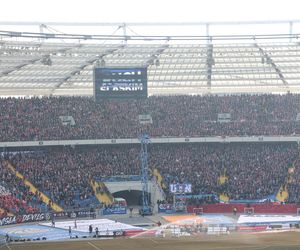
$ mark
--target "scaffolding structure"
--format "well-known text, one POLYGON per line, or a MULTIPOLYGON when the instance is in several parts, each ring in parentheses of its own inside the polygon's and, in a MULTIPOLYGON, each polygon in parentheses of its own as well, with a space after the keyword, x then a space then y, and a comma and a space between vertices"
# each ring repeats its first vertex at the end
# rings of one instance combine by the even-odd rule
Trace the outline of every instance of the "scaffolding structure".
POLYGON ((140 210, 140 214, 143 215, 151 215, 152 213, 152 207, 150 206, 149 197, 150 199, 149 194, 148 183, 149 179, 148 174, 149 174, 148 163, 148 151, 147 147, 150 142, 150 138, 147 134, 143 134, 140 139, 141 147, 140 155, 141 165, 141 171, 142 191, 142 206, 140 210))

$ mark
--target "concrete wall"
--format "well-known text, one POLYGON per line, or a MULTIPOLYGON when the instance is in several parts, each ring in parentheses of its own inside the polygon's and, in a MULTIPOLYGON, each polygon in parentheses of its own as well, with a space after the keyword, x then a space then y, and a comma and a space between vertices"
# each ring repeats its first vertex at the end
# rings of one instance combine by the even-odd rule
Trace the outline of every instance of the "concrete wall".
MULTIPOLYGON (((105 182, 105 184, 108 189, 112 194, 116 192, 130 190, 137 190, 142 191, 142 185, 141 181, 127 181, 125 182, 105 182)), ((164 195, 157 184, 153 181, 149 181, 148 184, 148 189, 151 194, 151 201, 152 205, 154 205, 155 212, 157 212, 157 208, 156 204, 157 200, 162 200, 164 199, 164 195)))

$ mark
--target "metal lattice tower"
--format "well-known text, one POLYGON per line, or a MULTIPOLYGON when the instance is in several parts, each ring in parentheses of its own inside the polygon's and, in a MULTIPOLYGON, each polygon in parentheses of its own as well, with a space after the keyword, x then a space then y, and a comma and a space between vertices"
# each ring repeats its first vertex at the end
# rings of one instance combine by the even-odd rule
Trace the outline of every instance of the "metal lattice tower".
POLYGON ((141 145, 140 160, 141 158, 141 171, 142 191, 142 212, 151 211, 151 209, 149 205, 149 201, 148 182, 148 155, 147 146, 150 142, 150 139, 148 135, 147 134, 143 134, 140 139, 141 145))

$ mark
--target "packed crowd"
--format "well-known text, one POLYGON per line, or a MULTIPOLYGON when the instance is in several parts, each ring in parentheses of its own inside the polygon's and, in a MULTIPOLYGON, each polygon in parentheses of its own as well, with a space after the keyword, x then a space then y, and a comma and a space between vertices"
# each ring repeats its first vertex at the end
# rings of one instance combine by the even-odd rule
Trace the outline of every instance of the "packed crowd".
POLYGON ((242 149, 235 150, 233 154, 229 155, 226 153, 224 154, 225 162, 229 162, 230 166, 226 166, 227 174, 230 177, 225 185, 221 187, 230 198, 238 200, 241 199, 260 199, 265 198, 269 195, 276 194, 282 184, 284 184, 286 177, 288 174, 288 168, 298 161, 299 156, 299 152, 296 144, 292 145, 273 145, 272 147, 259 145, 251 146, 247 146, 242 149), (247 168, 239 169, 242 165, 247 165, 247 168), (243 154, 243 159, 238 155, 243 154), (246 164, 242 162, 246 160, 246 164), (253 182, 250 186, 251 180, 253 182))
POLYGON ((59 151, 26 153, 14 155, 11 159, 12 164, 16 167, 18 171, 22 173, 26 179, 30 180, 37 188, 45 194, 53 201, 66 208, 79 208, 81 202, 85 206, 89 206, 89 201, 93 202, 96 200, 90 184, 91 178, 91 172, 86 170, 89 168, 94 168, 92 164, 97 162, 88 159, 85 155, 79 154, 72 150, 59 151))
POLYGON ((300 95, 290 94, 286 95, 253 95, 219 96, 178 96, 150 97, 144 100, 108 100, 96 104, 92 98, 82 97, 49 97, 26 99, 0 99, 0 141, 38 140, 114 138, 137 138, 142 132, 147 131, 152 137, 175 136, 211 136, 236 135, 240 136, 249 135, 291 135, 297 133, 297 126, 296 117, 300 110, 300 95), (139 124, 138 116, 144 114, 150 114, 154 122, 150 125, 143 125, 139 124), (231 113, 231 122, 219 123, 217 116, 222 113, 231 113), (72 125, 63 125, 60 116, 72 116, 76 123, 72 125))
MULTIPOLYGON (((297 161, 299 156, 297 144, 290 143, 288 144, 242 144, 180 145, 149 145, 149 167, 159 169, 167 185, 173 182, 192 183, 192 193, 197 194, 211 194, 217 196, 221 193, 225 193, 232 199, 262 199, 277 192, 287 176, 288 168, 297 161), (219 176, 226 170, 228 181, 223 185, 219 185, 219 176)), ((139 146, 109 146, 89 147, 72 149, 68 147, 52 149, 45 151, 19 153, 10 156, 10 160, 17 169, 43 192, 49 195, 52 200, 65 207, 74 207, 76 199, 85 200, 94 197, 90 182, 95 179, 99 180, 114 175, 140 175, 139 146)))
MULTIPOLYGON (((159 150, 154 154, 162 161, 159 167, 163 175, 168 182, 191 182, 193 185, 193 192, 197 194, 216 194, 225 193, 232 199, 262 199, 269 195, 275 194, 283 183, 287 174, 287 169, 298 157, 298 150, 296 144, 279 144, 275 145, 247 144, 236 144, 232 145, 196 146, 173 147, 173 150, 159 150), (224 171, 226 169, 228 180, 225 184, 219 185, 219 177, 224 171)), ((152 162, 156 166, 157 162, 152 162)))
POLYGON ((39 196, 30 192, 28 187, 25 186, 24 182, 16 177, 15 174, 5 167, 4 161, 2 161, 0 165, 1 189, 0 198, 0 208, 2 208, 2 211, 0 215, 0 218, 12 214, 23 214, 34 213, 40 211, 42 202, 39 198, 39 196))

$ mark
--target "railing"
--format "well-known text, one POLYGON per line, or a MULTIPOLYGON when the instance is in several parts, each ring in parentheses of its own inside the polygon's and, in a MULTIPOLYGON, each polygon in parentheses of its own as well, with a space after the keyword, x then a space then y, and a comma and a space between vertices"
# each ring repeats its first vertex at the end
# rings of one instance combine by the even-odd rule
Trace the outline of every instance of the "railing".
POLYGON ((117 176, 103 177, 94 179, 97 181, 106 182, 114 182, 131 181, 141 181, 141 176, 137 175, 115 175, 117 176))

